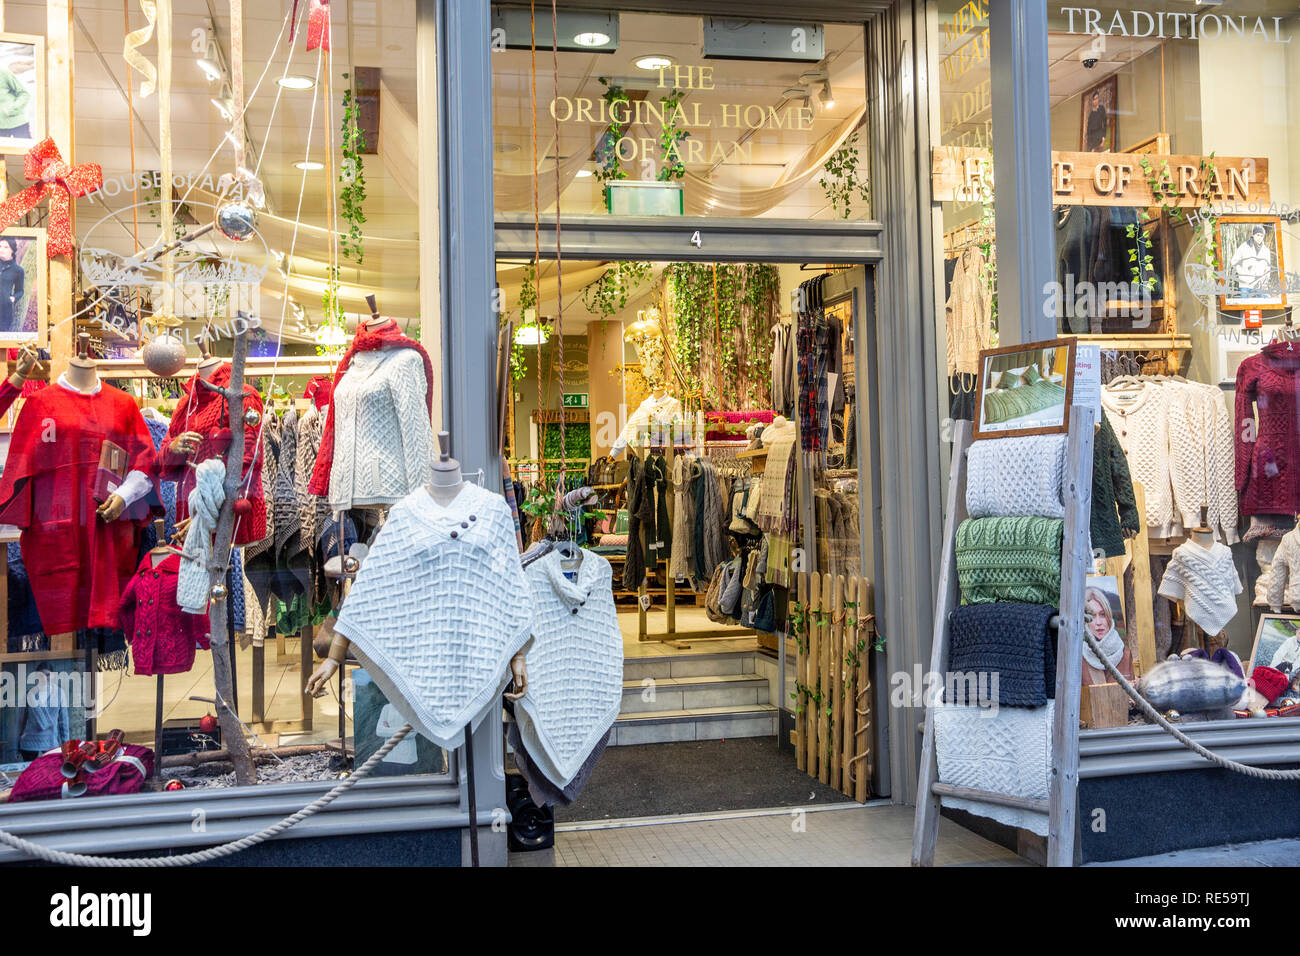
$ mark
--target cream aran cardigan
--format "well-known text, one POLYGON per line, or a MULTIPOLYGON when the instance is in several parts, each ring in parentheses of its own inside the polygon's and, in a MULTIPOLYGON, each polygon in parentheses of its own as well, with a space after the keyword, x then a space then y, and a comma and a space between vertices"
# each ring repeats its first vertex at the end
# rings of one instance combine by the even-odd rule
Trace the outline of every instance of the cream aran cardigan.
POLYGON ((333 393, 334 415, 334 447, 329 490, 329 505, 335 512, 365 505, 391 505, 401 500, 428 480, 432 453, 432 428, 426 401, 428 385, 422 355, 410 347, 357 352, 333 393))
POLYGON ((1267 602, 1274 612, 1281 612, 1284 607, 1296 608, 1300 606, 1300 535, 1296 528, 1286 533, 1279 543, 1272 562, 1267 571, 1267 602))

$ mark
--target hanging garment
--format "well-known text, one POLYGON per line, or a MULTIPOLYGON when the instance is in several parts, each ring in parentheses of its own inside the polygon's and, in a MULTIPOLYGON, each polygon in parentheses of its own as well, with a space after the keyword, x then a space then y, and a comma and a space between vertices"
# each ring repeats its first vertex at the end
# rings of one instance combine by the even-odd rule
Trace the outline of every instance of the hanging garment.
POLYGON ((1108 558, 1125 554, 1124 533, 1137 534, 1140 529, 1141 517, 1138 513, 1127 460, 1108 418, 1103 415, 1094 442, 1090 534, 1092 549, 1100 549, 1108 558))
POLYGON ((263 428, 265 454, 262 479, 270 500, 268 547, 254 549, 245 566, 245 573, 260 595, 273 594, 282 602, 290 602, 310 589, 311 557, 302 530, 302 512, 299 505, 296 477, 298 424, 296 413, 291 407, 282 419, 269 412, 263 428))
POLYGON ((573 581, 565 574, 563 553, 557 548, 531 564, 526 571, 533 615, 532 642, 525 655, 528 675, 527 692, 513 708, 520 736, 529 757, 555 787, 563 788, 573 779, 617 718, 622 700, 623 672, 623 642, 612 593, 612 571, 608 562, 598 554, 579 552, 582 556, 573 581))
POLYGON ((659 560, 667 560, 671 553, 672 543, 672 530, 668 510, 668 496, 670 492, 668 465, 664 455, 650 455, 646 462, 647 473, 646 478, 648 491, 653 497, 654 518, 653 533, 648 535, 648 544, 647 567, 654 567, 659 560))
POLYGON ((177 600, 180 607, 192 614, 207 614, 210 593, 210 568, 212 564, 214 540, 220 510, 224 502, 225 465, 220 458, 210 458, 198 464, 195 485, 190 494, 188 505, 191 521, 187 530, 182 553, 183 561, 178 571, 177 600))
POLYGON ((147 427, 132 398, 123 391, 101 385, 91 394, 82 394, 61 381, 58 385, 36 391, 27 399, 15 425, 0 482, 0 521, 20 527, 22 554, 45 634, 53 635, 90 628, 119 628, 119 598, 137 563, 140 528, 150 515, 163 513, 156 481, 144 477, 154 471, 153 445, 147 427), (98 517, 93 493, 102 447, 107 440, 125 450, 129 475, 121 487, 124 499, 137 493, 125 489, 137 476, 145 496, 130 502, 119 519, 108 524, 98 517))
POLYGON ((1169 425, 1169 392, 1153 382, 1142 382, 1137 387, 1120 390, 1102 389, 1102 405, 1127 460, 1132 480, 1143 485, 1145 500, 1145 518, 1152 535, 1170 537, 1182 530, 1175 507, 1171 464, 1170 441, 1187 442, 1191 438, 1171 436, 1169 425))
POLYGON ((208 614, 190 614, 182 611, 177 602, 177 584, 181 561, 177 554, 168 554, 155 567, 152 556, 146 554, 123 593, 120 608, 123 630, 130 645, 135 674, 147 676, 186 673, 193 668, 197 648, 210 649, 208 614))
POLYGON ((1090 315, 1085 310, 1077 309, 1075 297, 1065 295, 1065 291, 1077 288, 1080 284, 1088 281, 1092 264, 1092 249, 1095 242, 1091 209, 1083 206, 1071 205, 1056 208, 1056 232, 1057 282, 1063 291, 1058 319, 1063 319, 1070 332, 1078 334, 1088 333, 1091 329, 1090 315))
POLYGON ((764 445, 768 450, 766 466, 760 488, 760 499, 758 509, 758 524, 766 531, 788 531, 793 527, 792 512, 790 504, 794 473, 794 456, 796 444, 796 431, 794 423, 782 417, 778 418, 764 430, 764 445))
MULTIPOLYGON (((529 796, 537 806, 567 806, 576 801, 585 787, 590 776, 608 744, 613 728, 606 731, 579 770, 565 787, 557 789, 531 759, 520 736, 517 723, 512 721, 506 726, 508 744, 513 752, 515 765, 528 784, 529 796)), ((513 706, 507 701, 506 708, 513 714, 513 706)))
POLYGON ((297 437, 295 446, 294 487, 301 527, 300 536, 308 548, 314 549, 319 534, 332 515, 328 502, 325 498, 311 494, 308 488, 313 470, 319 453, 324 427, 325 415, 313 405, 298 420, 297 437))
MULTIPOLYGON (((174 481, 159 481, 160 498, 164 512, 164 540, 169 540, 175 531, 176 515, 176 486, 174 481)), ((170 419, 143 416, 152 440, 156 457, 160 454, 167 433, 170 427, 170 419)), ((141 546, 145 551, 158 544, 151 525, 144 530, 141 546)))
POLYGON ((984 267, 984 258, 976 247, 964 249, 957 259, 949 296, 945 304, 946 320, 946 353, 948 374, 976 376, 979 370, 978 352, 992 347, 992 315, 990 295, 981 274, 984 267))
POLYGON ((771 360, 771 387, 773 407, 778 414, 787 415, 792 414, 797 392, 795 380, 795 361, 792 353, 793 337, 791 325, 779 323, 772 328, 774 339, 771 360))
MULTIPOLYGON (((160 478, 177 484, 177 521, 189 517, 187 501, 194 486, 194 470, 188 466, 215 457, 224 460, 231 441, 230 422, 224 397, 199 384, 200 376, 196 373, 186 384, 159 454, 160 478), (174 439, 186 432, 196 432, 202 437, 194 454, 188 456, 170 451, 174 439)), ((241 517, 233 545, 241 546, 260 540, 267 535, 267 514, 261 476, 263 461, 259 452, 258 428, 245 425, 242 486, 252 507, 251 513, 241 517)), ((260 396, 252 385, 245 383, 244 411, 254 410, 261 416, 263 408, 260 396)), ((208 379, 212 384, 225 388, 230 384, 231 366, 224 362, 208 379)))
POLYGON ((1262 566, 1267 564, 1257 583, 1257 595, 1263 596, 1264 600, 1254 602, 1267 604, 1276 613, 1281 613, 1284 607, 1300 608, 1300 532, 1293 529, 1278 541, 1266 538, 1257 546, 1256 555, 1262 566), (1276 545, 1273 554, 1269 556, 1266 547, 1269 543, 1276 545))
POLYGON ((337 368, 318 455, 309 484, 310 494, 328 497, 334 510, 346 510, 357 505, 394 503, 425 482, 433 450, 431 418, 433 402, 433 373, 430 359, 420 344, 404 336, 394 321, 377 330, 361 327, 337 368), (344 388, 343 382, 350 371, 355 374, 344 388))
POLYGON ((689 473, 689 456, 676 456, 673 461, 672 478, 673 493, 675 497, 672 519, 671 545, 669 555, 669 577, 675 580, 689 579, 692 573, 691 546, 694 536, 686 534, 686 528, 694 528, 693 483, 684 479, 689 473))
POLYGON ((648 547, 647 534, 653 534, 655 515, 652 494, 648 486, 647 465, 634 456, 630 461, 630 467, 627 478, 628 541, 626 559, 624 563, 623 585, 626 590, 637 591, 644 582, 649 565, 647 561, 648 547))
POLYGON ((694 465, 696 490, 694 540, 692 551, 696 580, 706 582, 711 579, 714 569, 728 557, 726 523, 729 517, 726 513, 715 467, 709 458, 699 458, 694 465))
POLYGON ((460 746, 467 722, 486 714, 509 680, 509 660, 528 642, 532 620, 531 597, 521 564, 509 509, 501 496, 466 482, 449 506, 438 505, 422 486, 393 507, 374 542, 341 609, 334 629, 352 642, 352 650, 389 700, 419 732, 445 748, 460 746))
POLYGON ((1161 596, 1182 601, 1188 617, 1210 636, 1218 635, 1237 612, 1236 596, 1243 590, 1229 547, 1216 541, 1208 550, 1190 539, 1175 549, 1157 591, 1161 596))
POLYGON ((1264 348, 1262 352, 1248 357, 1239 366, 1236 377, 1235 442, 1235 486, 1240 494, 1240 514, 1278 513, 1295 514, 1300 512, 1300 353, 1291 342, 1277 342, 1264 348))

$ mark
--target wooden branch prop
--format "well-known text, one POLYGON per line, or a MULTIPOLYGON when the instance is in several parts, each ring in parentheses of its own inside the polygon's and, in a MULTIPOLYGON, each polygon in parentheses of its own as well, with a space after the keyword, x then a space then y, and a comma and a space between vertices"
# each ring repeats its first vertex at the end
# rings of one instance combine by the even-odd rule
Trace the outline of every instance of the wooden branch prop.
MULTIPOLYGON (((229 387, 224 390, 200 378, 200 384, 223 393, 227 403, 231 442, 226 458, 225 495, 219 514, 209 569, 209 580, 213 598, 210 603, 210 642, 213 659, 214 681, 219 701, 218 716, 224 743, 235 771, 237 786, 247 786, 256 784, 256 772, 242 725, 234 711, 234 687, 229 645, 226 573, 229 567, 235 520, 234 504, 241 490, 245 441, 244 398, 244 372, 247 349, 246 333, 240 332, 234 338, 229 387)), ((241 310, 238 317, 248 320, 249 314, 241 310)))

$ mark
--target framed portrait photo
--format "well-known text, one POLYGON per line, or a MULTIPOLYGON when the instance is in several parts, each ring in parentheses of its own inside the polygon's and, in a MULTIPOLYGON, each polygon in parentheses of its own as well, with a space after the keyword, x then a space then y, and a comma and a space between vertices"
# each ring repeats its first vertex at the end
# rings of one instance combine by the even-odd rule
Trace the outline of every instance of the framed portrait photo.
POLYGON ((1260 617, 1249 663, 1246 669, 1246 677, 1250 676, 1256 666, 1270 666, 1293 677, 1300 669, 1300 615, 1264 613, 1260 617))
POLYGON ((12 227, 0 234, 0 346, 11 347, 27 343, 45 345, 47 320, 45 295, 46 285, 46 235, 44 229, 12 227))
POLYGON ((24 153, 45 137, 45 61, 44 38, 40 36, 4 33, 0 31, 0 153, 24 153))
POLYGON ((1280 218, 1275 216, 1225 215, 1219 218, 1216 227, 1216 241, 1222 266, 1219 286, 1225 293, 1218 296, 1220 310, 1241 310, 1253 308, 1286 307, 1283 254, 1280 238, 1280 218))
POLYGON ((981 351, 973 439, 1068 432, 1067 410, 1072 400, 1074 377, 1075 338, 1058 339, 981 351))
POLYGON ((1083 92, 1081 99, 1081 127, 1080 150, 1090 152, 1116 152, 1117 134, 1117 77, 1113 75, 1083 92))

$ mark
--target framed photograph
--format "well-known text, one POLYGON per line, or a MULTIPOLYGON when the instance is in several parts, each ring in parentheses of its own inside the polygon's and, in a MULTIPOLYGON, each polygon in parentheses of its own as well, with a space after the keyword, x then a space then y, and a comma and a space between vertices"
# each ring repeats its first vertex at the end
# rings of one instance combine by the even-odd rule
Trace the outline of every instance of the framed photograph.
POLYGON ((1280 220, 1277 216, 1226 215, 1219 218, 1216 227, 1216 237, 1222 269, 1223 283, 1220 287, 1229 290, 1218 297, 1220 310, 1242 310, 1250 308, 1286 307, 1283 255, 1280 239, 1280 220))
POLYGON ((1117 102, 1117 77, 1113 75, 1084 91, 1081 98, 1081 131, 1080 150, 1092 152, 1116 152, 1117 134, 1116 110, 1117 102))
POLYGON ((1248 678, 1256 666, 1270 666, 1293 677, 1300 669, 1300 615, 1264 613, 1260 617, 1249 663, 1245 669, 1248 678))
POLYGON ((11 347, 26 343, 44 345, 46 333, 46 235, 43 229, 12 227, 0 234, 0 346, 11 347))
POLYGON ((45 56, 44 37, 0 32, 0 153, 24 153, 45 137, 45 56))
POLYGON ((1067 410, 1072 400, 1076 341, 1073 337, 981 351, 977 391, 977 404, 973 435, 975 439, 990 437, 1060 433, 1068 431, 1067 410))
MULTIPOLYGON (((1107 575, 1090 575, 1086 578, 1085 599, 1085 628, 1099 644, 1105 656, 1127 680, 1134 681, 1133 654, 1129 646, 1125 616, 1118 578, 1107 575)), ((1112 683, 1112 678, 1101 660, 1085 642, 1083 646, 1082 684, 1089 685, 1112 683)))

